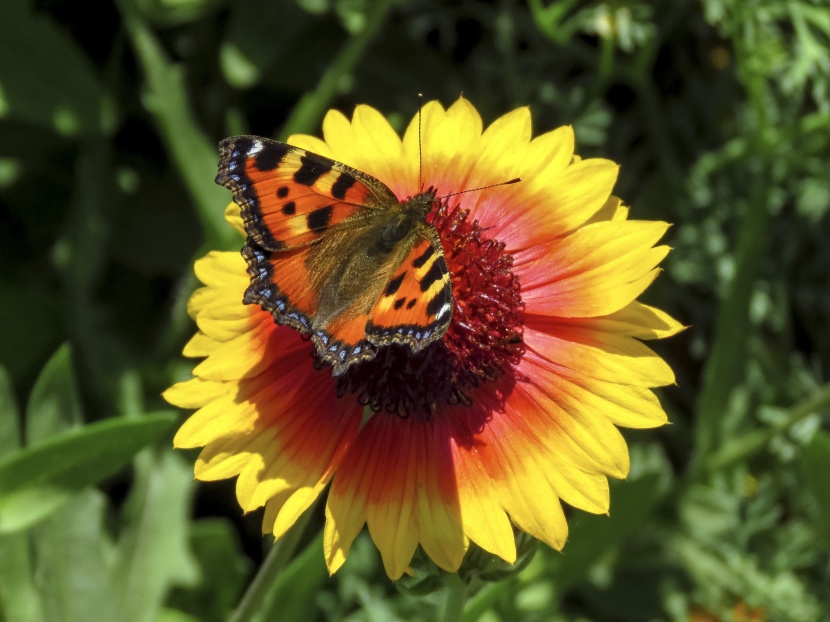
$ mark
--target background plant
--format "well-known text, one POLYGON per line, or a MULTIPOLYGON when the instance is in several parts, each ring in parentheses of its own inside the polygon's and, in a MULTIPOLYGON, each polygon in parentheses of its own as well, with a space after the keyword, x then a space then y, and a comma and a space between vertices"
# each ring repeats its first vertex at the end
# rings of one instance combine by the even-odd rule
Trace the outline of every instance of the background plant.
MULTIPOLYGON (((184 308, 193 287, 192 259, 209 249, 240 245, 221 217, 228 193, 214 184, 218 139, 242 132, 281 137, 297 131, 316 133, 324 110, 368 103, 389 115, 398 129, 416 112, 418 91, 449 105, 462 91, 489 121, 519 105, 530 105, 537 132, 573 123, 581 155, 610 157, 623 165, 616 193, 632 205, 633 217, 673 221, 667 269, 645 298, 692 327, 658 348, 676 370, 679 384, 660 393, 673 425, 661 431, 625 433, 632 450, 632 475, 612 487, 611 518, 571 512, 572 533, 564 554, 540 549, 524 570, 493 582, 477 581, 464 620, 685 620, 708 613, 724 620, 756 615, 787 621, 830 619, 830 528, 830 440, 824 419, 830 400, 830 216, 830 5, 824 0, 555 1, 307 0, 276 2, 201 0, 37 1, 9 0, 0 6, 0 361, 0 616, 8 620, 223 620, 232 612, 271 541, 259 538, 259 516, 240 517, 231 483, 192 484, 190 456, 170 450, 171 431, 182 414, 165 411, 160 392, 191 369, 179 352, 192 327, 184 308)), ((272 585, 257 620, 432 620, 443 596, 414 579, 395 587, 385 578, 373 545, 361 538, 341 572, 329 579, 319 549, 320 508, 282 547, 286 566, 272 585)))

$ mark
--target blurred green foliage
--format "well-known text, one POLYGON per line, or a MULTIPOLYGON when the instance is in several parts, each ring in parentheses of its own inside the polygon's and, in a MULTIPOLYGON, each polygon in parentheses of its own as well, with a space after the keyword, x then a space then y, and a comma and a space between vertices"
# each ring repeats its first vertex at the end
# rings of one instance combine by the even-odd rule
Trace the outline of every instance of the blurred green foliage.
MULTIPOLYGON (((116 1, 6 0, 0 8, 0 358, 0 620, 226 620, 271 541, 261 541, 257 516, 241 519, 231 485, 194 486, 188 456, 170 450, 171 413, 161 413, 160 391, 190 372, 179 351, 193 329, 183 305, 195 285, 191 260, 209 248, 234 248, 240 244, 221 217, 228 193, 214 184, 218 139, 243 132, 272 136, 318 131, 324 110, 368 103, 383 111, 399 129, 416 112, 418 91, 449 105, 462 91, 489 121, 519 105, 530 105, 537 132, 573 123, 582 156, 603 155, 623 164, 616 193, 632 205, 632 217, 674 222, 669 241, 675 248, 647 298, 692 328, 657 348, 676 370, 679 384, 660 393, 673 425, 661 431, 628 433, 633 467, 629 481, 612 485, 611 518, 571 512, 571 540, 562 554, 539 548, 519 574, 492 565, 495 584, 476 578, 464 620, 687 620, 696 611, 735 621, 738 602, 764 610, 767 619, 798 622, 830 619, 830 438, 826 431, 830 366, 830 4, 828 0, 506 1, 368 0, 120 0, 116 1)), ((388 582, 366 533, 357 540, 346 566, 332 579, 326 575, 319 538, 296 533, 302 553, 283 548, 285 568, 261 604, 260 619, 433 620, 442 598, 416 577, 397 588, 388 582)), ((321 526, 319 507, 309 524, 321 526)))

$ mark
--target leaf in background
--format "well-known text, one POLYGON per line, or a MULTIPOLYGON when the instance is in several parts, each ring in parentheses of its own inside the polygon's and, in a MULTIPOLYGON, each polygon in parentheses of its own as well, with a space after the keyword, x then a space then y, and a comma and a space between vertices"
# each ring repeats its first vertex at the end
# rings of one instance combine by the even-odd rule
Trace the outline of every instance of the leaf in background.
POLYGON ((300 37, 305 26, 313 20, 312 16, 293 2, 277 3, 265 3, 249 0, 232 5, 227 37, 220 48, 220 61, 223 74, 228 83, 237 88, 249 88, 258 82, 271 65, 275 59, 294 47, 294 42, 300 37))
POLYGON ((145 18, 154 24, 172 26, 196 20, 205 16, 211 10, 219 4, 219 0, 136 0, 135 4, 145 18))
POLYGON ((312 618, 317 608, 315 601, 324 580, 329 576, 322 555, 322 532, 280 573, 279 577, 266 597, 260 615, 256 617, 257 622, 292 621, 312 618))
POLYGON ((176 591, 168 602, 172 606, 189 614, 196 620, 203 622, 222 622, 228 619, 242 592, 251 569, 251 563, 242 551, 238 536, 230 522, 223 519, 209 518, 193 522, 190 529, 190 545, 194 555, 198 561, 201 577, 198 585, 190 588, 176 591))
POLYGON ((112 583, 110 544, 103 524, 107 502, 106 496, 96 490, 86 490, 74 496, 60 512, 36 528, 32 533, 37 559, 37 582, 44 604, 45 622, 88 622, 92 620, 118 620, 112 583))
POLYGON ((629 534, 643 525, 653 509, 661 491, 660 482, 660 474, 650 472, 637 479, 612 486, 612 503, 610 516, 583 515, 580 521, 571 528, 567 544, 562 554, 558 554, 550 559, 548 575, 559 593, 562 594, 585 577, 593 565, 605 554, 624 541, 629 534))
POLYGON ((122 0, 117 4, 122 13, 124 26, 129 34, 136 54, 140 62, 146 83, 143 101, 146 108, 155 118, 159 133, 172 159, 175 163, 191 196, 203 227, 207 246, 217 249, 239 248, 237 235, 224 219, 223 208, 230 200, 227 191, 214 183, 218 150, 198 124, 187 91, 183 66, 171 63, 159 41, 144 22, 131 0, 122 0))
POLYGON ((41 14, 34 14, 22 2, 4 2, 0 11, 0 119, 13 119, 52 129, 61 135, 71 136, 109 132, 114 127, 116 119, 114 104, 98 80, 90 63, 76 43, 52 22, 41 14))
POLYGON ((5 367, 0 363, 0 456, 4 456, 18 449, 21 445, 19 412, 11 379, 5 367))
MULTIPOLYGON (((36 376, 44 360, 54 352, 56 346, 66 338, 62 336, 62 309, 56 297, 38 289, 35 284, 21 284, 12 280, 9 275, 3 275, 0 285, 0 326, 14 327, 0 332, 0 353, 14 353, 14 356, 4 356, 4 363, 15 382, 20 383, 25 379, 27 385, 36 376)), ((0 132, 0 146, 5 137, 6 132, 0 132)))
MULTIPOLYGON (((0 619, 23 622, 40 622, 43 618, 41 602, 33 581, 30 538, 27 533, 22 534, 0 535, 0 619)), ((19 448, 21 444, 19 414, 9 376, 4 367, 0 364, 0 455, 4 456, 19 448)))
POLYGON ((824 539, 825 546, 830 546, 830 522, 827 518, 830 514, 830 434, 823 432, 818 432, 804 449, 804 465, 807 475, 807 484, 818 504, 820 510, 819 514, 820 518, 817 522, 817 529, 824 539))
POLYGON ((102 480, 125 466, 138 451, 168 431, 177 418, 171 412, 159 412, 138 417, 115 418, 75 429, 4 457, 0 462, 0 533, 7 533, 23 529, 43 519, 84 487, 102 480))
POLYGON ((135 483, 125 509, 126 525, 118 542, 114 572, 115 592, 120 600, 118 620, 124 622, 155 621, 171 586, 192 584, 197 579, 198 571, 189 549, 188 538, 188 527, 192 486, 192 468, 184 465, 183 460, 169 449, 158 451, 147 449, 137 457, 135 483))
POLYGON ((68 344, 63 344, 48 361, 41 372, 32 390, 26 409, 26 444, 33 444, 81 425, 83 418, 73 371, 71 349, 68 344))

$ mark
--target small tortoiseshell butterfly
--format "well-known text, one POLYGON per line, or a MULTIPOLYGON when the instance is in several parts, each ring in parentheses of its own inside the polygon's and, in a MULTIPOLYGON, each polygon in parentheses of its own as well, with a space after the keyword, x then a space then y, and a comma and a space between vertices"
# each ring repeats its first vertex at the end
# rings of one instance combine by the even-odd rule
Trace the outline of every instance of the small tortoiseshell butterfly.
POLYGON ((277 323, 290 326, 311 337, 322 360, 331 364, 335 377, 342 374, 354 363, 373 359, 378 348, 392 344, 407 345, 414 354, 444 336, 454 311, 451 281, 438 233, 425 219, 437 201, 434 188, 402 201, 380 180, 334 160, 271 139, 241 135, 220 142, 221 158, 216 182, 232 190, 235 202, 239 205, 248 239, 242 250, 252 280, 244 295, 245 304, 257 304, 272 313, 277 323))

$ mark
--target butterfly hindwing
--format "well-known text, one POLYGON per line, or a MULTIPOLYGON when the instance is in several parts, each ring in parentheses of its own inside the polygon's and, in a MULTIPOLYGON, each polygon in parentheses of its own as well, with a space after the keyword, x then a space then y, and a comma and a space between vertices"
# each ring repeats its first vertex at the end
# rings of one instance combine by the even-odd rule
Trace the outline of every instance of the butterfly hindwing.
POLYGON ((379 180, 339 162, 278 141, 249 136, 240 136, 223 140, 220 144, 221 157, 216 182, 230 189, 240 207, 247 234, 262 248, 271 251, 281 251, 314 242, 331 229, 359 224, 361 212, 379 209, 398 202, 393 193, 379 180))
POLYGON ((377 347, 394 343, 405 344, 415 353, 442 336, 451 321, 453 307, 452 284, 441 244, 435 231, 427 225, 422 225, 411 249, 395 271, 372 311, 366 327, 367 340, 377 347))
POLYGON ((307 246, 281 252, 274 252, 263 249, 256 244, 249 241, 242 247, 242 256, 246 259, 251 282, 245 292, 243 300, 245 304, 258 304, 273 315, 277 323, 291 326, 304 334, 310 333, 312 324, 312 319, 317 303, 317 297, 314 291, 309 288, 308 257, 311 249, 307 246))

